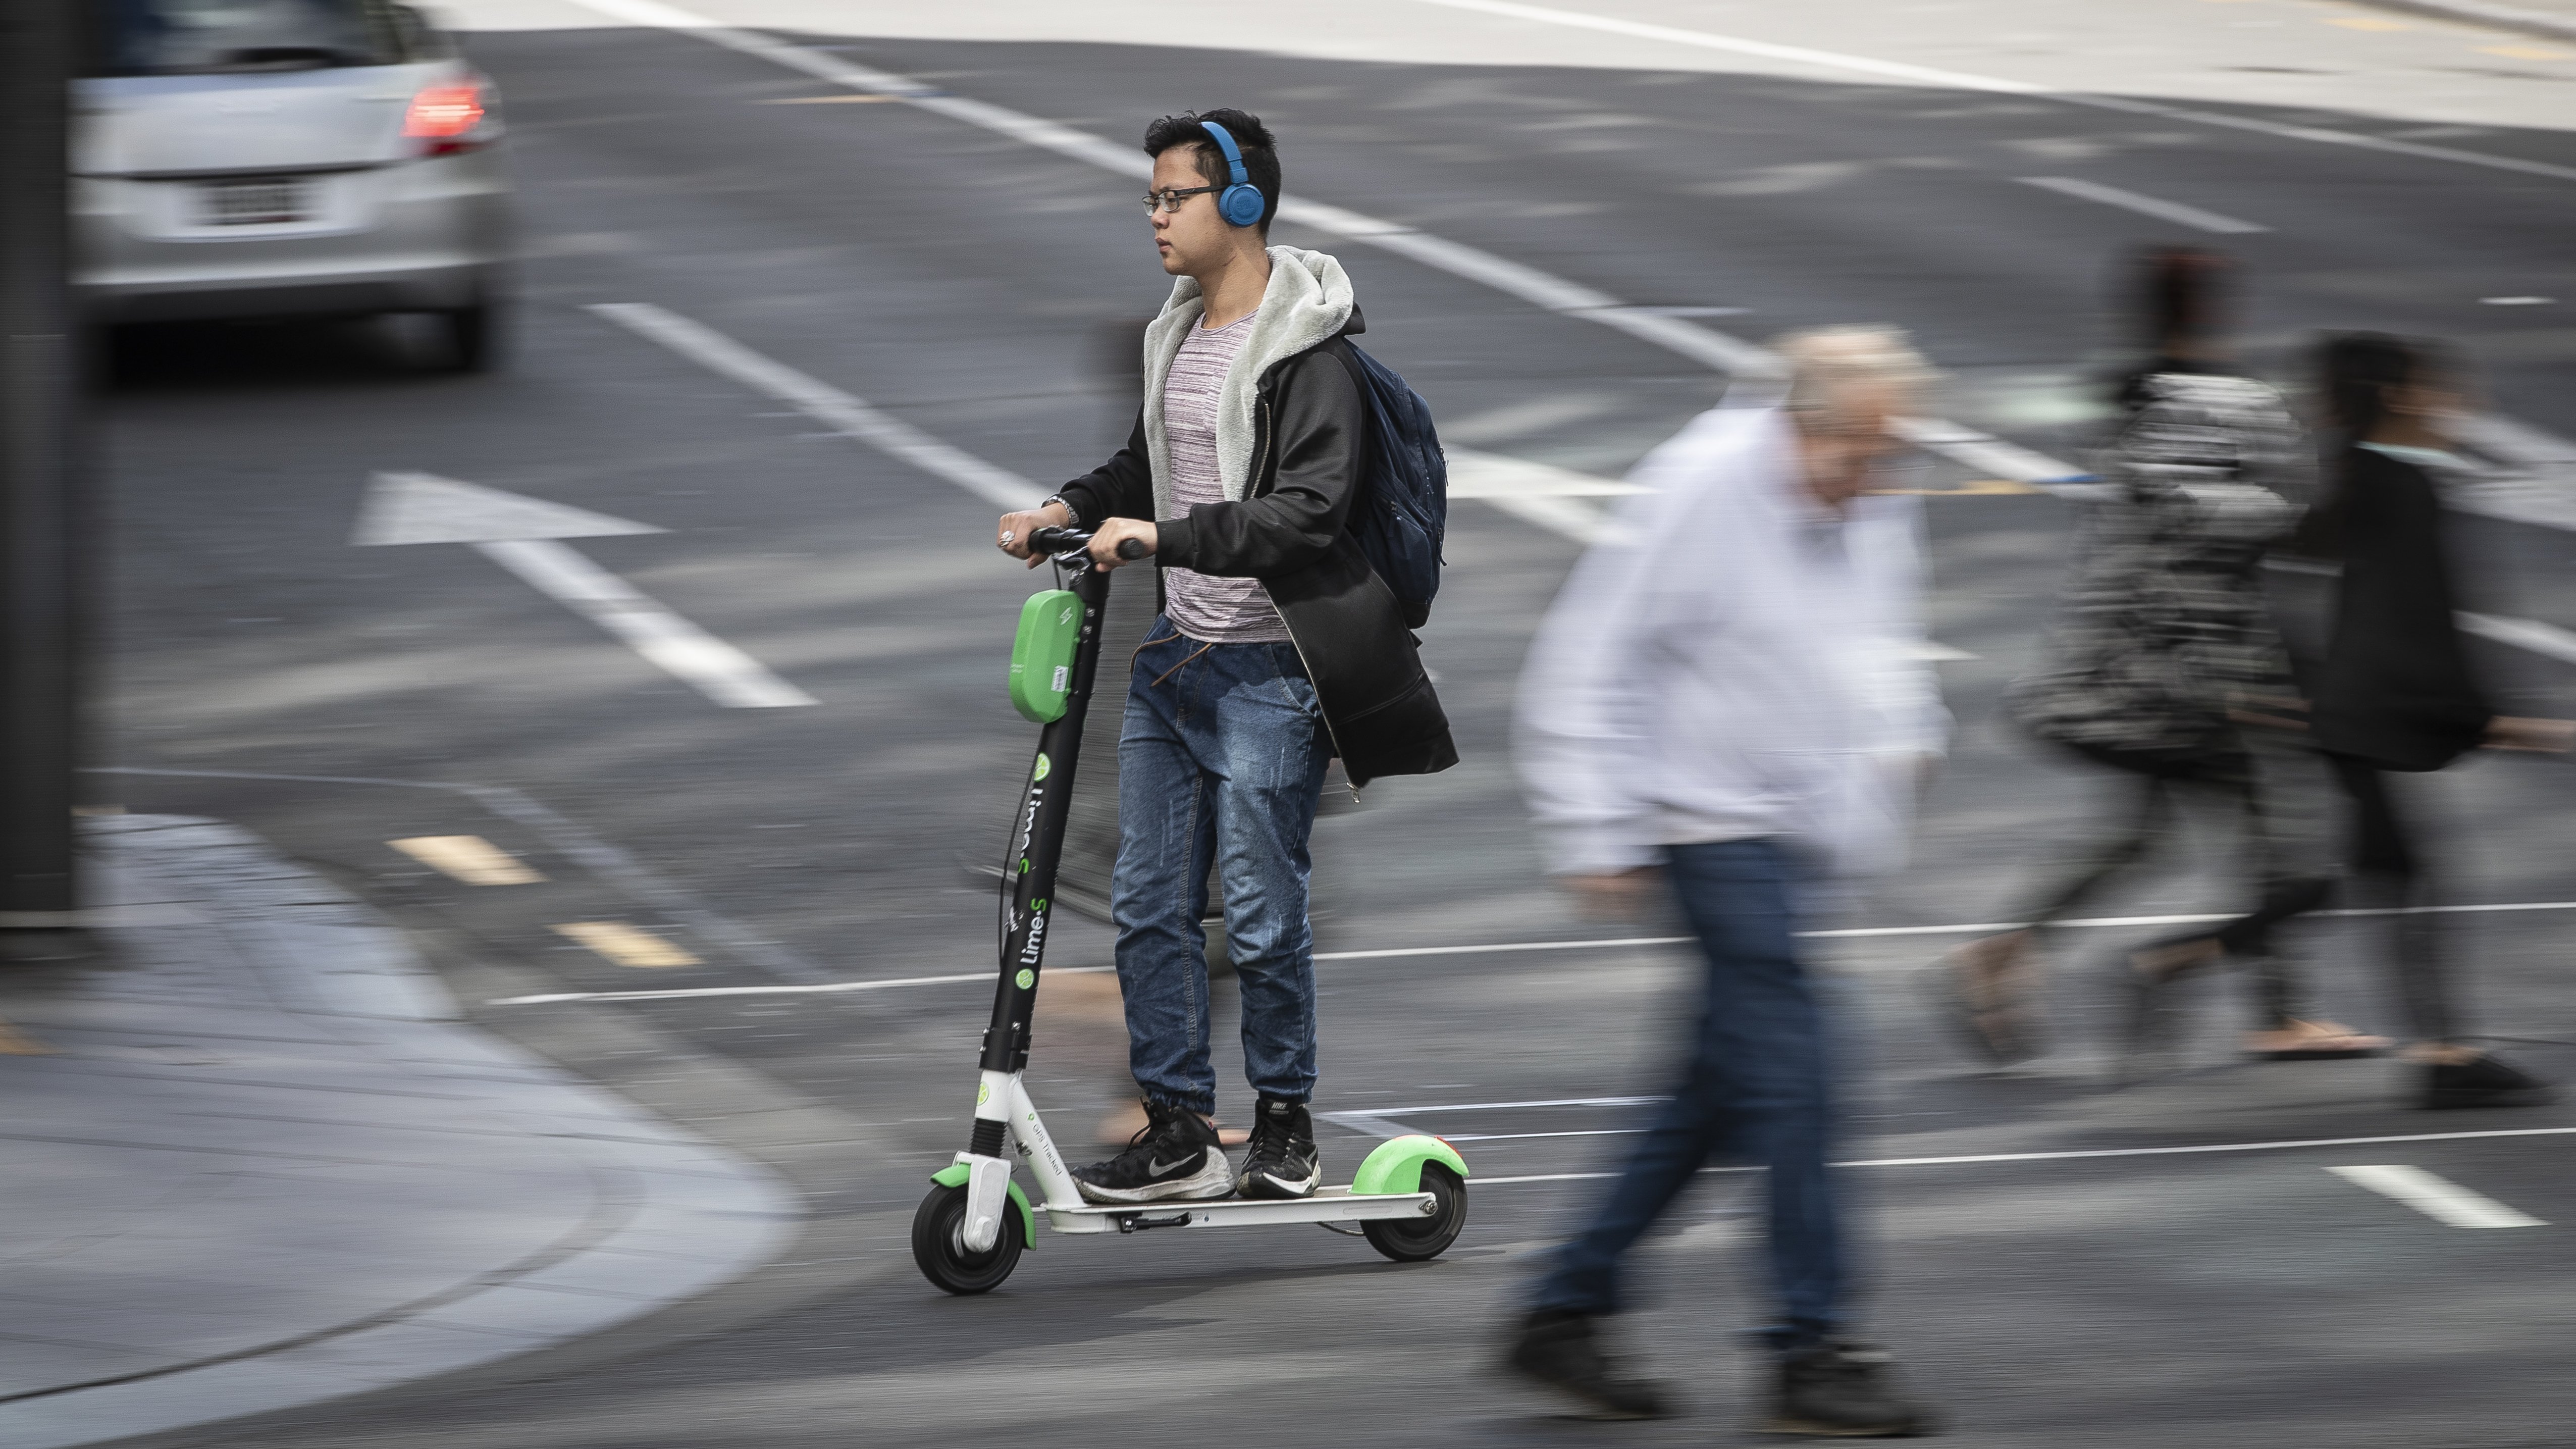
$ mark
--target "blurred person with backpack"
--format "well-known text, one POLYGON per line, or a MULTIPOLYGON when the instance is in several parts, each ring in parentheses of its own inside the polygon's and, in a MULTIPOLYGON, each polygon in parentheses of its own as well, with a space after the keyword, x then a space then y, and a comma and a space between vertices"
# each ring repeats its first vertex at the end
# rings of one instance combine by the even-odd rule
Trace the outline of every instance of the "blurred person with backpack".
POLYGON ((1244 111, 1223 109, 1156 120, 1143 143, 1155 164, 1145 204, 1172 295, 1144 338, 1144 406, 1124 448, 1035 509, 1002 516, 996 545, 1036 567, 1028 539, 1042 526, 1090 530, 1095 564, 1117 569, 1120 545, 1135 540, 1156 565, 1163 612, 1134 659, 1118 750, 1121 842, 1111 890, 1118 972, 1146 1124, 1123 1153, 1074 1173, 1088 1199, 1117 1203, 1311 1195, 1323 1177, 1308 1104, 1318 1077, 1307 848, 1327 761, 1338 755, 1354 789, 1379 776, 1438 772, 1458 756, 1410 629, 1424 620, 1438 576, 1438 446, 1419 398, 1347 340, 1364 329, 1348 275, 1331 255, 1265 243, 1280 197, 1280 165, 1271 132, 1244 111), (1238 978, 1247 1073, 1257 1095, 1245 1163, 1231 1169, 1216 1130, 1203 918, 1212 859, 1222 892, 1228 946, 1238 978))
POLYGON ((2463 409, 2461 368, 2430 344, 2360 332, 2327 339, 2320 351, 2320 380, 2331 437, 2326 498, 2299 534, 2296 552, 2340 569, 2327 638, 2311 671, 2313 730, 2351 804, 2350 867, 2353 904, 2382 913, 2372 925, 2384 933, 2406 1022, 2415 1039, 2406 1056, 2420 1067, 2416 1105, 2433 1109, 2537 1105, 2556 1099, 2555 1087, 2464 1039, 2439 916, 2423 912, 2432 882, 2417 801, 2398 777, 2436 771, 2476 748, 2565 751, 2572 731, 2569 722, 2502 716, 2478 677, 2456 620, 2463 601, 2434 475, 2463 465, 2449 451, 2449 429, 2463 409))
POLYGON ((1665 1390, 1621 1371, 1602 1344, 1601 1322, 1621 1308, 1624 1256, 1717 1155, 1768 1167, 1768 1248, 1779 1313, 1764 1333, 1776 1357, 1771 1431, 1844 1437, 1929 1433, 1931 1417, 1897 1388, 1887 1354, 1849 1338, 1847 1249, 1829 1168, 1835 1074, 1824 1003, 1796 934, 1833 882, 1895 868, 1921 771, 1942 749, 1948 720, 1922 652, 1920 499, 1865 495, 1903 447, 1890 422, 1912 414, 1928 367, 1895 329, 1846 326, 1793 335, 1780 344, 1793 369, 1784 405, 1710 409, 1647 457, 1630 476, 1645 487, 1577 566, 1540 628, 1519 688, 1516 753, 1554 872, 1599 911, 1625 913, 1668 891, 1698 939, 1704 975, 1686 1072, 1584 1229, 1554 1256, 1511 1340, 1508 1367, 1614 1418, 1668 1413, 1665 1390))
POLYGON ((2187 807, 2204 806, 2233 818, 2257 901, 2245 915, 2133 950, 2115 979, 2125 1000, 2124 1063, 2129 1069, 2168 1034, 2167 987, 2228 960, 2253 975, 2259 1018, 2243 1044, 2249 1055, 2286 1061, 2361 1056, 2385 1050, 2388 1040, 2306 1015, 2303 972, 2276 928, 2323 903, 2334 886, 2323 846, 2320 811, 2330 792, 2306 739, 2297 691, 2259 570, 2268 549, 2288 536, 2312 498, 2314 470, 2303 432, 2278 392, 2236 368, 2224 323, 2228 261, 2204 249, 2155 246, 2141 254, 2135 274, 2147 359, 2117 385, 2121 421, 2102 453, 2103 494, 2085 515, 2042 667, 2014 684, 2007 706, 2025 732, 2099 766, 2113 797, 2100 825, 2064 850, 2012 918, 2024 924, 1951 952, 1936 979, 1965 1044, 1998 1066, 2039 1054, 2040 930, 2074 915, 2173 836, 2187 807))

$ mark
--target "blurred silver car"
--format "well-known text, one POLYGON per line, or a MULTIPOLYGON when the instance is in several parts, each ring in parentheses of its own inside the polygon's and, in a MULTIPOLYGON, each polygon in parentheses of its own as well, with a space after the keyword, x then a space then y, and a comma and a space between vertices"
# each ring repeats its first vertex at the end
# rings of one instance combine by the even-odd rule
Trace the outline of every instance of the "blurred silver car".
POLYGON ((491 361, 508 244, 508 191, 495 146, 502 134, 496 90, 418 10, 387 0, 87 0, 86 75, 76 84, 72 192, 76 274, 86 316, 101 322, 392 312, 432 312, 446 319, 458 365, 477 370, 491 361))

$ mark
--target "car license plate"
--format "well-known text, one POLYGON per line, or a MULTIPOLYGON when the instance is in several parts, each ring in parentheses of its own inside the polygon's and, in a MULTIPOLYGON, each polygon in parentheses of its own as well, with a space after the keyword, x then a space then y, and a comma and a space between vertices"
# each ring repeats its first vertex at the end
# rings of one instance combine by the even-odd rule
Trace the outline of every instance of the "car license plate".
POLYGON ((201 213, 206 224, 220 226, 269 225, 300 222, 312 219, 308 183, 297 177, 264 177, 212 182, 201 187, 201 213))

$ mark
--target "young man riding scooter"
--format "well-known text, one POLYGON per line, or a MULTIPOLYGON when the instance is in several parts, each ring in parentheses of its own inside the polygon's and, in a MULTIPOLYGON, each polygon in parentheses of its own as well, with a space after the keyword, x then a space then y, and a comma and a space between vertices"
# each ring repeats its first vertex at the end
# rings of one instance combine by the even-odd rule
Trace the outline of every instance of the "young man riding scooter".
POLYGON ((1125 447, 1036 509, 1002 516, 996 544, 1035 567, 1028 540, 1042 526, 1090 530, 1096 566, 1114 570, 1131 539, 1158 570, 1163 612, 1134 658, 1119 742, 1120 849, 1111 889, 1117 965, 1147 1124, 1123 1153, 1073 1173, 1085 1197, 1101 1203, 1308 1197, 1323 1181, 1308 1105, 1318 1075, 1307 850, 1327 761, 1337 753, 1354 788, 1377 776, 1441 771, 1458 758, 1397 598, 1375 574, 1344 525, 1361 487, 1372 422, 1346 337, 1364 330, 1348 276, 1330 255, 1266 243, 1281 191, 1274 138, 1255 116, 1223 109, 1154 121, 1143 146, 1155 163, 1145 204, 1164 271, 1178 279, 1143 345, 1144 407, 1125 447), (1246 1073, 1258 1098, 1243 1168, 1231 1169, 1215 1128, 1204 919, 1211 857, 1222 889, 1227 946, 1239 980, 1246 1073))

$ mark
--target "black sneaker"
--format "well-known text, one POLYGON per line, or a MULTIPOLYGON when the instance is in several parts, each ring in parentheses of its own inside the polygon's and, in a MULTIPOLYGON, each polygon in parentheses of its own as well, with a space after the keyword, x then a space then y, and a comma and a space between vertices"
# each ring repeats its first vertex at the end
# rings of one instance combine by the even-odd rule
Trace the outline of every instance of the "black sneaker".
POLYGON ((1670 1412, 1664 1384, 1622 1375, 1600 1347, 1594 1315, 1558 1310, 1537 1310, 1526 1317, 1504 1359, 1506 1369, 1574 1398, 1598 1417, 1617 1419, 1665 1418, 1670 1412))
POLYGON ((2491 1054, 2460 1063, 2434 1063, 2425 1068, 2420 1106, 2430 1109, 2532 1106, 2549 1103, 2558 1097, 2554 1086, 2491 1054))
POLYGON ((1075 1169, 1072 1174, 1083 1197, 1095 1203, 1140 1203, 1170 1200, 1199 1201, 1226 1198, 1233 1192, 1232 1177, 1216 1129, 1197 1113, 1147 1100, 1144 1104, 1148 1120, 1123 1152, 1107 1161, 1075 1169))
POLYGON ((1774 1412, 1764 1427, 1768 1432, 1836 1437, 1910 1437, 1938 1432, 1931 1414, 1903 1398, 1893 1380, 1893 1359, 1882 1350, 1846 1340, 1828 1339, 1781 1360, 1774 1412))
POLYGON ((1321 1182, 1322 1168, 1307 1105, 1265 1096, 1258 1100, 1242 1172, 1233 1181, 1234 1190, 1246 1198, 1295 1199, 1312 1196, 1321 1182))

